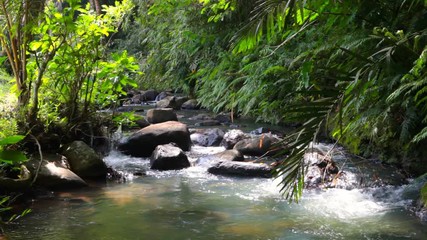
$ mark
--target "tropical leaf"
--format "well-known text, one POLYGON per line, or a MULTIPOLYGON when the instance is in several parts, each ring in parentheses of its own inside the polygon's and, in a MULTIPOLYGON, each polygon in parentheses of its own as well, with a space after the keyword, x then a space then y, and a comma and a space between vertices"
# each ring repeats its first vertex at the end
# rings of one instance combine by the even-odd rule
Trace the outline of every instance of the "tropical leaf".
POLYGON ((3 145, 3 146, 6 145, 15 144, 19 142, 25 138, 25 136, 21 135, 12 135, 14 136, 9 136, 5 138, 0 139, 0 146, 3 145))

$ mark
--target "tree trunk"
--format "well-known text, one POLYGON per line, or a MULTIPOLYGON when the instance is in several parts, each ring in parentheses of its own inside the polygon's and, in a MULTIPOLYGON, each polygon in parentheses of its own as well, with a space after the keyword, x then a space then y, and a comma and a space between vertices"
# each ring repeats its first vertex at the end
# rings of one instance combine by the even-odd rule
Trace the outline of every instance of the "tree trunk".
POLYGON ((100 5, 100 0, 89 0, 92 7, 95 11, 98 14, 96 15, 100 15, 102 12, 101 3, 100 5))

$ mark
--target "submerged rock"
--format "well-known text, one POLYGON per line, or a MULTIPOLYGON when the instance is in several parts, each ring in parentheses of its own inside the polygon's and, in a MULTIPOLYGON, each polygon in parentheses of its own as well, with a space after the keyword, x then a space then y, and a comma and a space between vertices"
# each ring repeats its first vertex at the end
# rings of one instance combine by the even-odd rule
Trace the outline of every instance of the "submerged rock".
POLYGON ((187 157, 183 151, 178 147, 174 144, 166 144, 164 145, 160 145, 156 147, 151 157, 150 162, 151 169, 164 170, 177 170, 185 168, 190 167, 190 163, 187 157))
POLYGON ((156 123, 160 123, 170 121, 177 121, 177 116, 175 112, 174 112, 172 108, 159 108, 155 109, 150 109, 147 111, 146 120, 150 123, 154 124, 156 123))
POLYGON ((219 121, 215 120, 203 120, 203 121, 195 123, 195 126, 218 126, 222 124, 219 121))
POLYGON ((107 174, 107 166, 98 154, 90 147, 85 143, 81 141, 75 141, 70 144, 66 146, 62 153, 67 159, 70 165, 70 169, 75 173, 82 178, 105 179, 107 174))
POLYGON ((191 143, 190 135, 186 124, 174 121, 162 122, 164 123, 153 124, 138 131, 133 134, 129 137, 123 140, 118 145, 118 150, 125 154, 137 157, 150 157, 156 147, 156 146, 170 143, 172 142, 178 144, 176 145, 186 152, 190 149, 191 143))
POLYGON ((204 113, 200 113, 202 114, 199 114, 189 118, 189 120, 197 121, 202 120, 213 120, 213 117, 208 114, 204 113))
POLYGON ((238 162, 232 161, 219 161, 214 163, 211 167, 208 168, 208 172, 213 174, 226 175, 240 176, 247 177, 255 177, 272 178, 272 168, 268 165, 261 163, 238 162))

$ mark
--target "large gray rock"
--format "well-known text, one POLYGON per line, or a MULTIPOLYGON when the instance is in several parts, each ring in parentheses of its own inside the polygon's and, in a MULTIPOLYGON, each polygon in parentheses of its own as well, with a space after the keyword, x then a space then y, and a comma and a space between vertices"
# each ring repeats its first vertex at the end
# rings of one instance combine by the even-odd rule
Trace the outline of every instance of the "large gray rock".
POLYGON ((237 150, 233 149, 229 150, 225 150, 225 151, 214 154, 213 156, 223 161, 244 161, 244 157, 242 153, 237 150))
POLYGON ((187 101, 189 100, 189 98, 184 96, 177 96, 175 100, 176 104, 178 109, 181 109, 183 104, 187 101))
POLYGON ((142 91, 141 94, 141 100, 144 101, 154 101, 156 97, 158 94, 158 92, 154 90, 150 89, 151 90, 142 91))
POLYGON ((146 120, 150 123, 154 124, 156 123, 160 123, 170 121, 177 121, 177 116, 175 112, 174 112, 172 108, 159 108, 155 109, 150 109, 147 111, 146 120))
POLYGON ((214 118, 216 120, 220 122, 220 123, 229 124, 232 122, 231 115, 231 113, 221 113, 217 114, 214 118))
POLYGON ((250 136, 242 131, 237 129, 232 129, 225 133, 222 141, 221 144, 223 146, 227 149, 232 149, 236 143, 244 139, 250 138, 250 136))
MULTIPOLYGON (((36 185, 56 190, 61 189, 77 188, 87 186, 86 182, 76 174, 69 169, 65 159, 61 159, 61 155, 49 155, 43 154, 44 159, 43 161, 35 183, 36 185)), ((39 164, 40 159, 31 159, 26 165, 34 177, 39 164)))
POLYGON ((200 129, 190 135, 193 144, 203 146, 219 146, 222 140, 224 135, 224 131, 218 128, 215 128, 211 129, 200 129))
POLYGON ((140 94, 136 94, 130 99, 130 103, 133 104, 141 104, 142 100, 142 95, 140 94))
POLYGON ((261 163, 238 162, 234 161, 218 161, 220 162, 215 162, 212 166, 208 168, 208 172, 213 174, 224 175, 242 176, 247 177, 259 177, 268 178, 272 177, 272 168, 268 165, 261 163))
POLYGON ((157 102, 155 106, 157 107, 155 108, 172 108, 175 110, 179 110, 184 102, 188 100, 188 98, 184 97, 168 96, 163 99, 157 102))
POLYGON ((264 134, 262 135, 251 138, 241 140, 235 144, 233 148, 240 151, 242 154, 252 156, 261 156, 263 155, 272 156, 277 153, 278 148, 273 145, 277 143, 281 140, 270 134, 264 134))
POLYGON ((161 92, 156 96, 155 101, 159 101, 164 99, 169 96, 170 96, 174 95, 170 92, 168 91, 164 91, 162 92, 161 92))
MULTIPOLYGON (((349 159, 348 155, 343 153, 345 150, 341 147, 333 144, 317 143, 315 144, 311 143, 304 155, 304 164, 307 169, 304 178, 306 188, 334 188, 351 189, 365 187, 377 187, 389 185, 401 186, 403 184, 407 183, 404 177, 396 167, 388 165, 383 165, 379 162, 371 161, 356 161, 349 159)), ((402 193, 402 198, 415 198, 420 186, 415 183, 408 185, 402 193)), ((376 196, 383 195, 385 191, 380 191, 372 194, 376 196)))
POLYGON ((173 144, 168 144, 164 145, 160 145, 156 147, 151 157, 150 162, 151 169, 164 170, 177 170, 189 167, 190 163, 187 157, 183 151, 178 147, 173 144))
POLYGON ((196 99, 191 99, 186 101, 182 104, 181 108, 183 109, 192 110, 196 110, 200 108, 198 103, 196 99))
POLYGON ((155 105, 156 108, 172 108, 176 110, 178 110, 176 102, 176 97, 174 96, 168 96, 164 98, 163 99, 158 101, 155 105))
POLYGON ((81 141, 75 141, 65 147, 62 153, 67 159, 70 165, 70 169, 79 176, 84 179, 87 178, 105 178, 107 174, 107 167, 99 155, 90 147, 85 143, 81 141))
POLYGON ((212 166, 213 163, 225 161, 244 161, 245 159, 243 155, 239 151, 232 149, 230 150, 226 150, 222 152, 216 153, 212 155, 208 155, 199 157, 195 163, 197 165, 205 166, 208 167, 212 166))
POLYGON ((190 135, 186 125, 182 123, 174 121, 162 122, 164 123, 153 124, 140 130, 136 132, 126 139, 119 143, 118 149, 125 154, 131 155, 137 157, 150 157, 156 147, 156 146, 166 144, 173 142, 184 151, 189 151, 191 144, 190 135))

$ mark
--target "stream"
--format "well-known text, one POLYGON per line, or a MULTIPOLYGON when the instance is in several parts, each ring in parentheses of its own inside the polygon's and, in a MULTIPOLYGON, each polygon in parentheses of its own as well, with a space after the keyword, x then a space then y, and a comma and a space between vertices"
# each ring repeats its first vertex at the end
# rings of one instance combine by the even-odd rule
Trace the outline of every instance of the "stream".
MULTIPOLYGON (((373 187, 346 189, 305 190, 301 202, 289 204, 279 193, 278 179, 252 178, 244 178, 213 175, 207 172, 207 165, 196 165, 183 170, 165 171, 149 170, 149 158, 137 158, 123 155, 117 151, 113 151, 104 159, 107 164, 128 177, 125 183, 92 184, 91 187, 67 192, 55 192, 54 197, 35 199, 31 206, 32 212, 6 229, 8 239, 54 240, 91 239, 256 239, 427 239, 427 224, 421 222, 409 209, 411 201, 402 196, 405 186, 384 185, 373 187), (144 172, 142 176, 134 176, 134 172, 144 172)), ((223 151, 224 147, 207 147, 194 146, 187 154, 192 163, 200 157, 223 151)), ((182 113, 181 118, 187 113, 182 113)))

